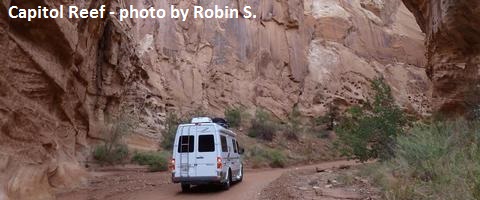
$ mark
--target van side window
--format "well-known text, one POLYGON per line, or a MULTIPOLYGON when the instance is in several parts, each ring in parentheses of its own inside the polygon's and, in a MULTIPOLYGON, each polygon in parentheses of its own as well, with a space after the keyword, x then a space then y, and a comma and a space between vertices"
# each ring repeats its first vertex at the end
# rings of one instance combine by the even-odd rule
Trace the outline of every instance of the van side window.
POLYGON ((181 153, 189 153, 194 152, 194 136, 181 136, 179 137, 178 152, 181 153))
POLYGON ((236 142, 233 138, 232 141, 234 153, 237 153, 237 147, 236 142))
POLYGON ((222 152, 228 152, 228 147, 227 140, 225 136, 221 136, 221 142, 222 152))
POLYGON ((198 139, 199 139, 198 153, 199 152, 214 152, 215 150, 214 140, 214 136, 212 135, 200 135, 198 139))

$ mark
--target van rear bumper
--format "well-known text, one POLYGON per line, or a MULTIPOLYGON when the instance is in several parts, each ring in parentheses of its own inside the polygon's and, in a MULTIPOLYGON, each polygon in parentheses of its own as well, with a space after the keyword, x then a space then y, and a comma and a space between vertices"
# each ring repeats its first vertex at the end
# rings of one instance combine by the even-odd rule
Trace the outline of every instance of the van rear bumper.
POLYGON ((204 176, 186 177, 175 177, 172 173, 172 182, 175 183, 183 183, 196 185, 199 184, 222 183, 225 179, 224 174, 225 173, 221 173, 220 172, 221 176, 204 176))

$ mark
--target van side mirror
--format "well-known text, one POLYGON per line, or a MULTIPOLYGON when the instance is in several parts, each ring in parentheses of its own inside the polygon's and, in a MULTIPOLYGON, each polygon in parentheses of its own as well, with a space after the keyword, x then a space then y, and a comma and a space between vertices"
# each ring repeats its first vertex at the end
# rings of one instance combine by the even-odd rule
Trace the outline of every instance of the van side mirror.
POLYGON ((239 150, 239 154, 244 154, 245 151, 244 148, 240 148, 239 150))

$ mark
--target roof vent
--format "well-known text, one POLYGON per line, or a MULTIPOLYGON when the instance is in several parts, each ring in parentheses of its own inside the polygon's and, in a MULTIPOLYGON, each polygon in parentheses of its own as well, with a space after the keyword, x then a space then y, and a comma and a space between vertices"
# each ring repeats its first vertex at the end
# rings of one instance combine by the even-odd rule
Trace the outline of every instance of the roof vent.
POLYGON ((195 117, 197 118, 192 118, 191 122, 192 124, 199 123, 211 123, 213 122, 211 118, 207 117, 195 117))

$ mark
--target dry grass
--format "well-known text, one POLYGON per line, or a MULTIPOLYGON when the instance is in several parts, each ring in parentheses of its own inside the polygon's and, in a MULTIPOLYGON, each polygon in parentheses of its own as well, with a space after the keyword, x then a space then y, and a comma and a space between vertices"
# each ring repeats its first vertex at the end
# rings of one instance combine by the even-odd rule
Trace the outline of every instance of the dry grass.
POLYGON ((480 199, 480 123, 459 121, 460 122, 440 122, 427 125, 418 125, 411 130, 408 136, 399 137, 395 158, 387 162, 374 164, 364 168, 362 175, 371 177, 376 183, 384 189, 385 199, 390 200, 424 199, 427 200, 471 200, 480 199))

